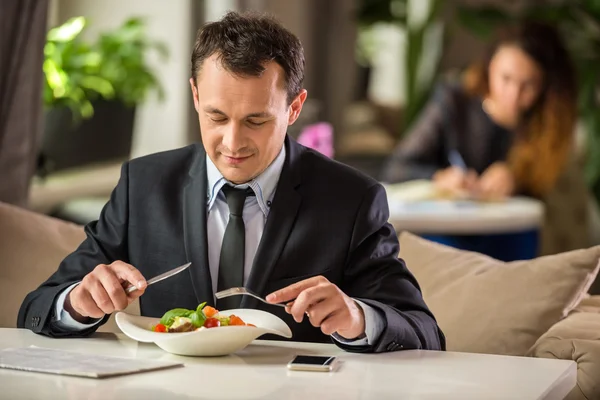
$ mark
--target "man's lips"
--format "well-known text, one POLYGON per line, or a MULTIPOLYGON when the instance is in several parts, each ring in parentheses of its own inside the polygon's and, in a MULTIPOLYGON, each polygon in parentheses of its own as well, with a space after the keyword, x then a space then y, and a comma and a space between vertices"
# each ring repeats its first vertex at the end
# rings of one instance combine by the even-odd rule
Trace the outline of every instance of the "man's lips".
POLYGON ((230 156, 223 154, 223 156, 227 162, 227 163, 232 164, 239 164, 243 162, 251 157, 251 155, 247 156, 237 157, 230 156))

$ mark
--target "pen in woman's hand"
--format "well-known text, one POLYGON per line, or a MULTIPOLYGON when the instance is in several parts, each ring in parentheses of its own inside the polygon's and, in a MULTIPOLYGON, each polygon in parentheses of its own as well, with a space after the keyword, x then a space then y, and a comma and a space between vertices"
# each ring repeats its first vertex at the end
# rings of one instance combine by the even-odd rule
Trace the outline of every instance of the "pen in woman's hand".
POLYGON ((440 171, 434 176, 434 180, 438 188, 452 192, 461 197, 464 196, 471 196, 477 185, 478 178, 476 173, 468 168, 462 156, 456 149, 451 149, 448 154, 448 160, 451 166, 445 170, 440 171))
POLYGON ((456 150, 454 149, 449 152, 448 156, 448 160, 451 166, 456 167, 460 169, 464 172, 466 173, 468 169, 464 160, 460 153, 456 150))

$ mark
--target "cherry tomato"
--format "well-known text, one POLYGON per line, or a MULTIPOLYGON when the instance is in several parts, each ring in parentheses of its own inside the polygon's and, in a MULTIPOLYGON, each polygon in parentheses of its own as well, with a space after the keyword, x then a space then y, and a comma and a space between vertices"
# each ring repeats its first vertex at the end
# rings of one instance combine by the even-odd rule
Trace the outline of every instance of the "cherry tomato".
POLYGON ((211 328, 218 327, 220 326, 220 322, 218 319, 214 318, 207 318, 203 326, 207 328, 211 328))
POLYGON ((155 325, 153 329, 156 332, 167 332, 167 329, 165 325, 158 323, 160 324, 155 325))
POLYGON ((212 317, 218 313, 218 310, 210 306, 205 306, 202 310, 204 314, 207 318, 211 318, 212 317))

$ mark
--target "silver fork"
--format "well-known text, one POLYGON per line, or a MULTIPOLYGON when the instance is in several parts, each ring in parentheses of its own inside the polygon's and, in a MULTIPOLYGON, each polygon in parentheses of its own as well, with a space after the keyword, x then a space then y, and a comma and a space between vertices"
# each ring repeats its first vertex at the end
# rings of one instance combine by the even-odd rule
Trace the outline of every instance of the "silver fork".
POLYGON ((271 305, 283 307, 285 308, 285 304, 273 303, 268 302, 260 296, 253 292, 243 287, 233 287, 235 288, 226 289, 215 293, 215 298, 220 299, 231 296, 240 295, 248 295, 257 299, 264 303, 271 305))

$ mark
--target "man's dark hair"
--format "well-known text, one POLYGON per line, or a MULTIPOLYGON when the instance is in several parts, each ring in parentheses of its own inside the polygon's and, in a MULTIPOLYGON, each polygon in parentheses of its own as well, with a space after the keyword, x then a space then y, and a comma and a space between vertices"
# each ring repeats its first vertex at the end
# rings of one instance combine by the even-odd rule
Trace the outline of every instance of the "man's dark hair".
POLYGON ((264 71, 266 62, 274 61, 283 68, 286 87, 288 104, 301 92, 304 75, 304 55, 302 46, 298 38, 272 17, 264 15, 251 13, 240 14, 235 12, 228 12, 221 20, 207 24, 199 30, 191 58, 191 66, 192 77, 196 79, 204 61, 214 54, 218 55, 219 61, 225 69, 231 73, 242 76, 260 76, 264 71))

